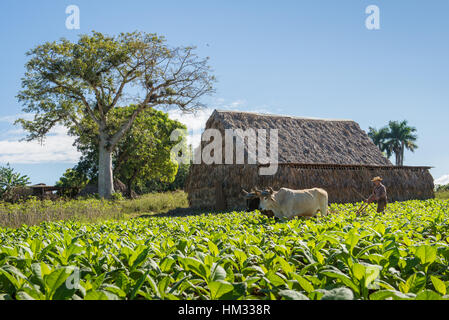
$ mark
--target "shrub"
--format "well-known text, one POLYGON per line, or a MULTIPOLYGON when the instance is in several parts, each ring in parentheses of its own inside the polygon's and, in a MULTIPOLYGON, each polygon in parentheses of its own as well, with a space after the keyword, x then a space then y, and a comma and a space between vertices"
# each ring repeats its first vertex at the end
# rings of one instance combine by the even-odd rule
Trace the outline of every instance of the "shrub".
POLYGON ((9 167, 9 162, 6 167, 0 167, 0 198, 8 201, 12 194, 12 189, 19 187, 23 187, 30 183, 29 177, 25 175, 21 175, 20 173, 15 172, 13 168, 9 167))
POLYGON ((61 187, 67 188, 69 189, 58 192, 62 195, 72 197, 78 194, 89 182, 88 177, 82 172, 76 168, 71 169, 67 169, 66 171, 60 179, 56 184, 56 186, 61 187))

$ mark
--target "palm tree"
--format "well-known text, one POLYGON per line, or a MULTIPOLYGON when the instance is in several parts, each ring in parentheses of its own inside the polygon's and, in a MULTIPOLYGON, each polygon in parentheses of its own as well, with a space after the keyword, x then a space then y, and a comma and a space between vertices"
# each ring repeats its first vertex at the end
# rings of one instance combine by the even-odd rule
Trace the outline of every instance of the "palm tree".
POLYGON ((372 127, 369 127, 369 130, 368 135, 372 140, 377 147, 389 158, 391 157, 391 153, 388 147, 385 143, 385 141, 387 137, 389 132, 389 128, 388 127, 384 127, 378 130, 372 127))
POLYGON ((389 149, 395 153, 396 161, 396 165, 402 166, 404 161, 404 154, 405 148, 413 152, 419 147, 415 143, 417 139, 417 135, 413 133, 417 131, 415 127, 408 126, 408 122, 405 120, 401 122, 395 121, 389 121, 389 132, 387 136, 386 142, 385 142, 389 149))
POLYGON ((0 198, 6 198, 12 191, 15 187, 24 186, 30 183, 29 177, 25 175, 21 175, 20 173, 15 172, 13 168, 10 167, 9 162, 6 167, 0 167, 0 198))
POLYGON ((417 135, 413 133, 417 131, 415 127, 408 126, 408 122, 405 120, 400 122, 396 121, 390 121, 388 126, 381 128, 380 130, 370 127, 368 135, 383 153, 384 151, 389 159, 394 152, 396 161, 396 166, 402 166, 404 162, 404 151, 407 149, 413 152, 419 147, 415 143, 417 139, 417 135))

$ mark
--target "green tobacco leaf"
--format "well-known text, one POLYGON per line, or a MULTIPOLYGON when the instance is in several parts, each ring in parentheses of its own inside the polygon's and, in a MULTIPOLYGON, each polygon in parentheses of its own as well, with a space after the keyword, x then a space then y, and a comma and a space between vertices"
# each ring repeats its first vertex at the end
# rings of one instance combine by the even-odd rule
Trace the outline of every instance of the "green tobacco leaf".
POLYGON ((66 300, 71 299, 74 294, 75 294, 76 290, 75 288, 70 289, 65 286, 66 285, 62 285, 57 288, 52 297, 52 300, 66 300))
POLYGON ((92 279, 93 280, 92 285, 93 289, 96 290, 100 288, 100 287, 103 283, 106 276, 106 273, 103 273, 97 277, 92 279))
POLYGON ((374 281, 379 276, 381 267, 375 266, 367 266, 365 272, 365 285, 366 287, 374 281))
POLYGON ((8 290, 8 293, 12 294, 17 290, 19 289, 20 285, 16 278, 14 277, 5 270, 2 268, 0 268, 0 284, 3 283, 2 286, 5 291, 7 286, 11 288, 11 291, 8 290))
POLYGON ((336 288, 325 292, 321 299, 322 300, 353 300, 354 298, 353 292, 348 288, 347 288, 341 287, 343 288, 336 288))
POLYGON ((208 244, 209 249, 211 253, 215 256, 219 255, 219 250, 217 246, 211 241, 209 241, 208 244))
POLYGON ((315 290, 312 284, 303 277, 295 273, 292 273, 291 275, 293 279, 297 280, 299 284, 305 291, 309 293, 315 290))
POLYGON ((210 277, 211 281, 225 280, 225 279, 227 275, 225 269, 221 266, 217 264, 215 264, 212 266, 212 270, 211 275, 210 277))
POLYGON ((123 299, 127 298, 126 297, 126 292, 123 291, 123 290, 116 286, 111 284, 105 284, 102 286, 102 290, 103 292, 106 291, 110 292, 123 299))
POLYGON ((415 254, 420 260, 422 264, 427 265, 425 264, 430 264, 434 262, 437 256, 437 249, 434 247, 428 245, 425 245, 418 247, 415 253, 415 254))
POLYGON ((166 276, 158 282, 158 290, 159 292, 162 296, 163 299, 164 297, 168 287, 171 282, 171 280, 170 276, 166 276))
POLYGON ((441 296, 437 293, 431 290, 424 290, 416 295, 416 300, 441 300, 441 296))
POLYGON ((409 277, 405 283, 401 283, 399 284, 399 288, 403 293, 407 293, 415 286, 415 282, 417 274, 415 273, 409 277))
POLYGON ((11 265, 6 265, 2 266, 2 269, 10 274, 22 279, 27 279, 27 278, 20 270, 15 267, 11 265))
POLYGON ((238 249, 235 249, 233 253, 239 262, 240 266, 243 266, 243 262, 247 260, 248 257, 247 256, 242 250, 238 249))
POLYGON ((51 251, 56 245, 57 244, 56 242, 52 242, 40 251, 38 255, 38 259, 40 260, 44 258, 47 253, 51 251))
POLYGON ((361 280, 362 280, 365 275, 366 269, 364 265, 358 263, 354 263, 352 267, 352 271, 355 278, 360 281, 361 280))
POLYGON ((136 269, 144 262, 147 257, 149 253, 151 248, 146 248, 141 252, 133 262, 132 265, 131 270, 135 270, 136 269))
POLYGON ((413 293, 407 294, 405 294, 401 292, 394 290, 380 290, 373 293, 369 296, 370 300, 385 300, 389 298, 391 298, 395 300, 414 300, 416 296, 417 295, 411 294, 413 293))
POLYGON ((31 269, 33 274, 39 285, 43 288, 45 288, 44 276, 45 276, 51 273, 51 271, 49 267, 43 262, 39 262, 41 263, 34 263, 31 265, 31 269))
POLYGON ((291 265, 284 259, 281 257, 277 257, 276 261, 278 262, 281 267, 281 269, 286 273, 284 274, 288 274, 295 271, 295 268, 291 265))
POLYGON ((281 286, 285 284, 287 282, 272 270, 270 270, 266 275, 266 277, 273 286, 281 286))
POLYGON ((224 300, 235 300, 240 298, 244 296, 247 292, 248 286, 247 282, 241 282, 237 283, 233 283, 233 290, 221 296, 221 299, 224 300))
POLYGON ((161 271, 165 273, 170 271, 174 263, 176 262, 175 259, 174 259, 170 257, 165 257, 161 262, 159 266, 161 270, 161 271))
POLYGON ((180 288, 182 283, 183 284, 185 280, 189 278, 189 276, 186 276, 176 282, 171 288, 169 291, 169 294, 171 294, 175 292, 178 288, 179 286, 180 288))
POLYGON ((66 267, 61 267, 55 270, 48 275, 44 276, 44 281, 46 285, 47 289, 47 297, 51 299, 53 295, 60 286, 65 286, 65 282, 72 272, 73 272, 74 268, 73 266, 70 266, 66 267))
POLYGON ((404 294, 398 291, 393 291, 393 296, 392 296, 394 300, 414 300, 416 297, 416 295, 412 293, 410 293, 404 294))
POLYGON ((375 253, 371 254, 365 255, 358 257, 361 259, 370 261, 372 263, 378 264, 382 264, 383 261, 386 261, 385 257, 382 255, 375 253))
POLYGON ((443 295, 446 295, 446 287, 445 283, 436 277, 435 276, 431 276, 431 280, 433 285, 437 292, 443 295))
POLYGON ((303 294, 299 292, 292 290, 280 290, 279 293, 280 296, 287 300, 309 300, 309 298, 303 294))
POLYGON ((316 250, 317 251, 314 251, 315 256, 317 259, 319 264, 324 264, 325 262, 325 258, 323 256, 320 251, 316 250))
POLYGON ((149 268, 140 278, 135 284, 132 289, 129 298, 130 300, 134 299, 138 291, 141 287, 145 281, 150 271, 149 268))
POLYGON ((214 300, 219 299, 227 293, 232 291, 234 290, 234 286, 230 283, 226 281, 222 280, 217 280, 219 281, 213 281, 208 284, 208 285, 210 292, 210 298, 214 300))
POLYGON ((340 280, 343 284, 352 289, 354 292, 359 293, 359 289, 358 288, 348 276, 341 272, 333 270, 324 270, 320 272, 320 273, 326 276, 340 280))
POLYGON ((380 290, 373 293, 369 296, 370 300, 385 300, 395 295, 395 292, 391 290, 380 290))
POLYGON ((186 270, 192 271, 192 272, 201 277, 205 280, 207 280, 207 275, 208 273, 204 263, 199 260, 195 258, 189 257, 187 257, 182 259, 183 262, 186 270))
POLYGON ((245 276, 256 273, 256 274, 261 275, 265 275, 265 273, 263 269, 259 266, 253 265, 254 266, 247 267, 242 270, 242 272, 245 276))
POLYGON ((355 234, 355 230, 353 228, 347 235, 347 239, 346 237, 345 244, 347 244, 349 247, 349 251, 352 252, 352 251, 357 244, 359 242, 360 238, 359 236, 355 234))
POLYGON ((26 292, 22 291, 21 291, 16 294, 16 299, 19 300, 35 300, 35 298, 34 298, 26 292))
POLYGON ((87 292, 85 297, 84 300, 109 300, 109 296, 103 291, 102 291, 91 290, 87 292))
POLYGON ((13 299, 9 294, 5 294, 3 293, 1 294, 0 295, 0 300, 13 300, 13 299))

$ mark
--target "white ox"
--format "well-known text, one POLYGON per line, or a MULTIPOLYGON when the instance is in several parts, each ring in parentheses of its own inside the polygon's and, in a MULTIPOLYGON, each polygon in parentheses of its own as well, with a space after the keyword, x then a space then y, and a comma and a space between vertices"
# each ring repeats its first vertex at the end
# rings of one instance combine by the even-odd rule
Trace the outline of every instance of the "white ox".
POLYGON ((291 219, 297 216, 309 217, 316 216, 318 210, 323 216, 327 216, 328 200, 328 194, 324 189, 316 188, 301 190, 294 190, 286 188, 282 188, 275 192, 270 188, 263 191, 257 190, 251 193, 246 193, 246 198, 255 197, 260 197, 260 208, 264 211, 272 211, 275 217, 287 219, 291 219))

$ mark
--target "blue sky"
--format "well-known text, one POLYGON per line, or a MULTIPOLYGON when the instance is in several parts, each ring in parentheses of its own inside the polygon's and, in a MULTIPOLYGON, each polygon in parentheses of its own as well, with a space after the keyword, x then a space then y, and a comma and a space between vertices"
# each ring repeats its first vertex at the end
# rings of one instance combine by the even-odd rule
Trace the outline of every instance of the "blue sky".
POLYGON ((49 1, 19 1, 5 0, 0 2, 0 34, 2 45, 0 52, 0 165, 9 161, 14 168, 29 175, 33 183, 44 182, 52 185, 66 169, 74 165, 78 155, 62 128, 58 128, 49 138, 44 146, 16 142, 25 134, 11 123, 22 111, 15 97, 20 88, 20 80, 24 73, 25 52, 38 44, 63 37, 76 41, 78 34, 94 30, 112 35, 121 32, 139 30, 164 35, 170 45, 197 45, 199 55, 208 57, 218 79, 215 95, 207 100, 210 108, 197 117, 187 118, 193 129, 200 127, 213 107, 311 117, 354 119, 366 131, 369 126, 380 127, 392 120, 406 120, 418 129, 418 148, 414 153, 406 152, 405 165, 428 165, 436 167, 430 171, 435 179, 449 174, 448 124, 449 108, 449 0, 386 1, 372 0, 323 1, 317 0, 297 1, 133 1, 49 1), (66 6, 74 4, 80 8, 81 30, 69 30, 65 28, 66 6), (368 30, 365 26, 365 7, 376 4, 380 10, 380 30, 368 30))

